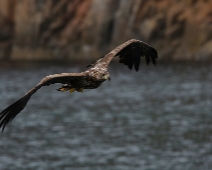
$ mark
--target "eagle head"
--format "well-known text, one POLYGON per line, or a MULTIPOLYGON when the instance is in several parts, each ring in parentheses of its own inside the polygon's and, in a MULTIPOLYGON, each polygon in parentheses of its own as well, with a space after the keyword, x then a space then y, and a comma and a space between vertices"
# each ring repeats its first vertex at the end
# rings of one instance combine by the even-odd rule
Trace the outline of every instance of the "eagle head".
POLYGON ((99 79, 105 80, 109 79, 110 81, 110 77, 109 72, 105 71, 107 72, 100 72, 99 75, 99 79))
POLYGON ((110 80, 110 76, 108 72, 106 72, 102 74, 102 79, 107 80, 107 79, 110 80))
POLYGON ((109 81, 110 79, 110 77, 109 72, 105 71, 98 71, 98 73, 97 71, 95 75, 94 73, 95 78, 99 80, 104 81, 108 79, 109 81))

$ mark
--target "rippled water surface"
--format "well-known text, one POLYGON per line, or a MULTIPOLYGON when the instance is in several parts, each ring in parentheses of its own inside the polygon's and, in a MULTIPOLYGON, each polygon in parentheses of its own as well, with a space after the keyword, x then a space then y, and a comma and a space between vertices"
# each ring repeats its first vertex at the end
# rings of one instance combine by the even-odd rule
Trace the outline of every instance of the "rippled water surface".
MULTIPOLYGON (((114 65, 110 68, 111 82, 107 81, 102 86, 95 90, 87 90, 82 93, 64 93, 55 91, 59 84, 41 88, 31 99, 24 111, 19 114, 6 128, 4 133, 0 135, 0 170, 63 169, 86 170, 206 170, 210 170, 212 166, 212 66, 208 64, 175 64, 170 62, 166 64, 158 63, 157 67, 142 65, 140 72, 130 71, 122 65, 114 65)), ((1 110, 19 98, 40 81, 46 75, 55 73, 84 71, 82 67, 56 66, 24 66, 17 65, 12 67, 0 67, 0 106, 1 110)))

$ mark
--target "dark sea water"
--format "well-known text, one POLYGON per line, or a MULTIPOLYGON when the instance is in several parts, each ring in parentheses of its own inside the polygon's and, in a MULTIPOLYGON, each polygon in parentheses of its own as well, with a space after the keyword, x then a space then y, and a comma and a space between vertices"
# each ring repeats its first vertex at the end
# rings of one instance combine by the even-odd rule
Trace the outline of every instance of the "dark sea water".
MULTIPOLYGON (((42 170, 46 169, 67 170, 71 169, 76 170, 211 170, 212 166, 212 64, 194 64, 169 62, 171 63, 160 63, 155 67, 142 65, 139 72, 131 71, 124 66, 113 64, 110 68, 112 82, 106 81, 100 88, 93 90, 85 90, 83 94, 76 92, 72 94, 68 92, 64 93, 55 91, 60 85, 58 84, 42 88, 32 97, 24 111, 19 114, 6 128, 4 133, 0 134, 0 170, 42 170)), ((19 64, 0 68, 0 111, 19 98, 40 81, 45 75, 57 73, 85 71, 82 66, 46 66, 23 66, 19 64)))

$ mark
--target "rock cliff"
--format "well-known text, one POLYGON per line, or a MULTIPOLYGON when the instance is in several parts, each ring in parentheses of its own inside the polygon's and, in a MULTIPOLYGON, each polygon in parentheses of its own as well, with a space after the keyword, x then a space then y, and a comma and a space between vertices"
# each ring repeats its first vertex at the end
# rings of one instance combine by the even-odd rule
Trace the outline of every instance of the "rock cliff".
POLYGON ((72 59, 76 60, 96 58, 100 57, 121 43, 129 39, 134 38, 142 40, 152 45, 158 50, 160 58, 166 59, 185 60, 212 60, 212 0, 171 0, 129 0, 59 0, 61 1, 53 0, 0 0, 0 58, 4 60, 55 60, 72 59))

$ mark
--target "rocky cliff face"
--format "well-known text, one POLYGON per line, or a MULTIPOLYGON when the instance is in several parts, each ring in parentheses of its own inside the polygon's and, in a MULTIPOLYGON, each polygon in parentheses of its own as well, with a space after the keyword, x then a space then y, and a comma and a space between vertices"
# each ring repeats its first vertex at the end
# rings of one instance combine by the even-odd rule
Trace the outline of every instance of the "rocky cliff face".
POLYGON ((175 0, 171 1, 165 0, 153 0, 149 1, 143 0, 77 0, 72 1, 68 0, 62 0, 58 1, 52 0, 19 0, 0 0, 0 58, 6 60, 27 60, 74 59, 78 60, 83 59, 98 58, 105 54, 118 45, 129 39, 134 38, 142 40, 149 43, 158 50, 160 58, 174 59, 179 60, 201 60, 212 59, 212 0, 175 0))

